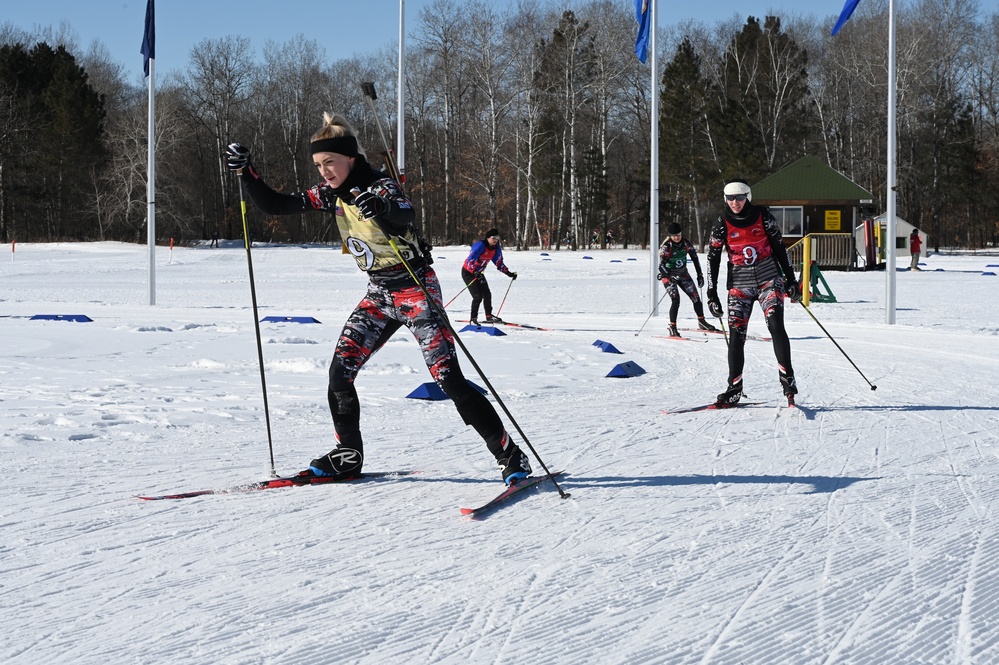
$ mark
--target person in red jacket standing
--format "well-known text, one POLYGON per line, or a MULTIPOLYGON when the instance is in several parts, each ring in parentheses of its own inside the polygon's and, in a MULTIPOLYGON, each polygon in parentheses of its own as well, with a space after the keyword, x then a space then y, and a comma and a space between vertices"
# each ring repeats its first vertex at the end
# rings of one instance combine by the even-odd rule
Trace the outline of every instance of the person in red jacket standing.
POLYGON ((910 270, 919 270, 918 265, 921 249, 922 242, 920 237, 918 228, 914 228, 909 239, 909 244, 911 255, 910 270))

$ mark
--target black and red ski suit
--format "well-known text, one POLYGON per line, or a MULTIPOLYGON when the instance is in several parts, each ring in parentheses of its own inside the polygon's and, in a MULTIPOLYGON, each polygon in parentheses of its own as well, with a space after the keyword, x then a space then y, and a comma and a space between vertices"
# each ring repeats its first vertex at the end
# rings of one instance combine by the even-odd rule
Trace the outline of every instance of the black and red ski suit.
POLYGON ((738 216, 729 208, 717 219, 710 233, 708 257, 709 270, 707 288, 709 302, 717 297, 718 272, 723 248, 728 253, 727 288, 728 321, 731 337, 728 352, 729 386, 741 381, 745 360, 744 347, 754 300, 760 303, 770 333, 782 384, 793 385, 793 373, 789 341, 784 325, 784 305, 785 285, 795 283, 795 277, 776 221, 767 208, 748 203, 738 216))

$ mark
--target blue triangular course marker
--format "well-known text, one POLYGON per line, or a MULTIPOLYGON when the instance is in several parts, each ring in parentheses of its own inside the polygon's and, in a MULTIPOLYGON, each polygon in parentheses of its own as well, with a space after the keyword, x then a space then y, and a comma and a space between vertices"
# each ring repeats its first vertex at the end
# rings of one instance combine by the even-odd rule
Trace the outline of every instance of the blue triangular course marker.
POLYGON ((598 339, 593 344, 593 346, 597 346, 603 351, 608 353, 623 354, 618 349, 608 342, 603 341, 598 339))
POLYGON ((479 326, 468 324, 462 328, 459 332, 475 332, 484 333, 493 336, 506 336, 506 333, 493 326, 479 326))
POLYGON ((302 324, 321 323, 320 321, 310 316, 267 316, 261 319, 261 322, 280 323, 297 323, 302 324))
MULTIPOLYGON (((428 382, 422 384, 405 397, 409 398, 433 401, 439 401, 448 399, 446 393, 434 382, 428 382)), ((487 394, 486 390, 472 382, 466 379, 469 386, 483 394, 487 394)))
POLYGON ((582 259, 587 260, 592 260, 593 258, 592 256, 584 255, 582 258, 582 259))
POLYGON ((984 271, 986 272, 982 272, 982 276, 995 276, 996 274, 995 272, 989 271, 984 271))
POLYGON ((641 375, 647 372, 633 361, 629 361, 617 365, 605 376, 609 377, 620 378, 627 378, 641 375))
POLYGON ((619 259, 611 259, 610 262, 613 263, 620 263, 623 262, 619 259))
POLYGON ((631 257, 630 257, 626 260, 629 261, 637 261, 637 258, 631 257))
POLYGON ((549 256, 549 253, 547 252, 542 252, 541 251, 540 256, 549 256))
POLYGON ((29 320, 52 320, 78 322, 92 322, 91 318, 85 315, 76 314, 74 315, 62 315, 40 314, 31 316, 29 320))

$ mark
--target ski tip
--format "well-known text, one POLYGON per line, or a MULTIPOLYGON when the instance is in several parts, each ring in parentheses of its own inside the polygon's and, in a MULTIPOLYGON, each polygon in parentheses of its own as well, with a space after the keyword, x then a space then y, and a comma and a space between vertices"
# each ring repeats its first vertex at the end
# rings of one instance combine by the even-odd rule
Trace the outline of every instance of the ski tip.
POLYGON ((469 515, 474 514, 475 510, 476 509, 468 508, 460 508, 460 514, 463 515, 469 515))

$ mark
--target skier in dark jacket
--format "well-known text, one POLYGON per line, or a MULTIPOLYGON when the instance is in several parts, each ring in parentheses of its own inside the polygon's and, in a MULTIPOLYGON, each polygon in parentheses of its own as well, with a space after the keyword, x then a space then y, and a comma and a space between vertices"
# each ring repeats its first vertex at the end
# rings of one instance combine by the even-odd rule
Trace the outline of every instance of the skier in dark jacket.
POLYGON ((484 307, 486 323, 502 323, 501 319, 492 313, 491 291, 483 271, 491 261, 498 270, 508 276, 513 280, 517 280, 517 273, 509 270, 504 262, 498 229, 492 228, 487 231, 484 238, 475 242, 463 264, 461 273, 463 282, 467 285, 472 298, 470 320, 472 324, 479 325, 478 316, 480 302, 484 307))
POLYGON ((677 325, 677 319, 680 303, 679 291, 682 290, 691 299, 695 313, 698 319, 698 329, 717 333, 716 328, 705 320, 702 301, 697 289, 704 286, 704 278, 696 250, 690 241, 683 237, 681 225, 674 222, 668 226, 668 237, 662 244, 659 251, 659 260, 658 277, 662 282, 671 300, 671 306, 669 312, 669 335, 675 337, 680 337, 677 325), (688 255, 694 267, 697 277, 696 287, 687 270, 686 263, 688 255))
POLYGON ((423 254, 413 223, 416 214, 396 181, 371 167, 359 147, 353 131, 343 118, 326 113, 322 127, 311 139, 312 158, 323 181, 306 191, 293 194, 280 194, 264 183, 250 161, 250 150, 234 142, 226 150, 228 169, 241 173, 242 182, 254 203, 268 215, 299 214, 306 211, 333 211, 344 245, 369 278, 368 290, 344 325, 330 365, 328 395, 337 444, 328 454, 314 460, 303 474, 341 478, 357 477, 363 465, 363 447, 360 429, 360 407, 354 381, 366 361, 402 326, 407 326, 418 341, 431 376, 454 403, 464 422, 476 430, 501 467, 503 480, 509 484, 528 476, 531 470, 528 459, 509 436, 491 403, 467 382, 459 366, 453 337, 444 322, 439 280, 423 254), (388 240, 390 235, 439 308, 432 307, 388 240))
POLYGON ((717 291, 718 275, 722 250, 726 249, 728 257, 727 283, 728 297, 728 320, 731 336, 728 352, 729 377, 727 389, 717 397, 717 405, 730 405, 738 403, 742 395, 743 382, 744 350, 748 324, 754 300, 760 303, 771 336, 783 392, 791 405, 798 391, 791 362, 790 345, 784 325, 784 295, 796 302, 800 300, 801 292, 788 258, 779 227, 767 208, 752 205, 751 187, 743 180, 732 180, 724 187, 725 209, 712 228, 708 255, 709 271, 707 287, 709 309, 713 316, 721 317, 722 310, 717 291))

